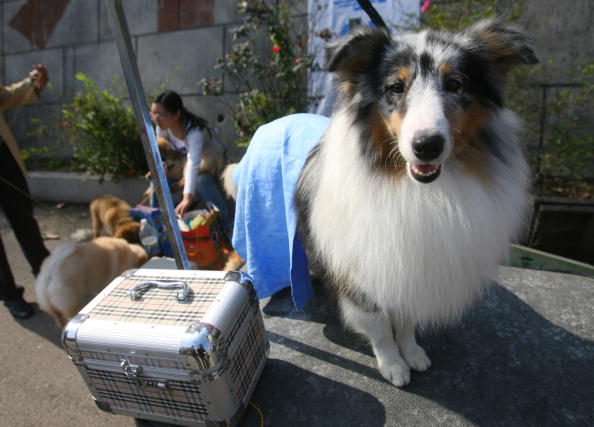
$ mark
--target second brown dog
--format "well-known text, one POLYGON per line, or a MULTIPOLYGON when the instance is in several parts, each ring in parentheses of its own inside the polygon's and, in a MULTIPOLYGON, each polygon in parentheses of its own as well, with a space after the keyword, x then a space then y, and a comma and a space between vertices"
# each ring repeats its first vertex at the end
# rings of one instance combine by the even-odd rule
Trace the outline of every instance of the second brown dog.
POLYGON ((90 205, 90 213, 92 225, 92 232, 93 238, 99 237, 104 227, 109 235, 118 238, 122 238, 131 243, 139 243, 139 237, 140 223, 136 221, 131 217, 130 212, 131 206, 124 201, 112 195, 107 194, 94 199, 90 205))

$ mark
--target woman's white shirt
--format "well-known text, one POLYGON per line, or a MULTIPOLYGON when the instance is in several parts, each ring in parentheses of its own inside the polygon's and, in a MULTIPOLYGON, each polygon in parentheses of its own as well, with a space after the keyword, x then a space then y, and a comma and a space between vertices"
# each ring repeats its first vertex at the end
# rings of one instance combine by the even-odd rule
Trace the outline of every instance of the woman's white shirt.
POLYGON ((193 128, 186 134, 185 139, 179 139, 168 129, 164 130, 156 126, 156 135, 167 139, 172 145, 175 150, 187 154, 187 161, 184 173, 185 183, 183 193, 195 195, 197 178, 199 171, 202 150, 204 143, 204 136, 202 131, 197 127, 193 128))

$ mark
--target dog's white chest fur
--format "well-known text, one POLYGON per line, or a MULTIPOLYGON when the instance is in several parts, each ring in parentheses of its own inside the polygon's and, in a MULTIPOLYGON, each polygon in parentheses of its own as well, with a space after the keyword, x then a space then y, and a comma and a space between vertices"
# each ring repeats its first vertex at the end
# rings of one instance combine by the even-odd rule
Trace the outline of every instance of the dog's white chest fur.
POLYGON ((376 305, 390 315, 421 323, 432 323, 453 320, 479 294, 486 279, 493 275, 498 264, 506 256, 510 240, 519 232, 526 203, 526 187, 525 164, 519 152, 515 165, 496 164, 487 183, 464 171, 460 165, 445 165, 442 176, 431 184, 418 183, 407 176, 396 178, 368 171, 357 151, 354 132, 347 124, 347 116, 335 121, 320 152, 319 176, 309 183, 317 187, 313 201, 310 225, 313 239, 326 265, 336 277, 344 277, 350 285, 360 289, 376 305))

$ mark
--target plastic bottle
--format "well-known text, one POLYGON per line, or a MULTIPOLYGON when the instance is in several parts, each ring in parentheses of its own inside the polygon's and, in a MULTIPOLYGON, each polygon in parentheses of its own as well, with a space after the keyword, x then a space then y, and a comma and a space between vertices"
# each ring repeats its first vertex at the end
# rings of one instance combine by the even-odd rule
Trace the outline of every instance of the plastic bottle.
POLYGON ((146 218, 142 218, 140 222, 141 224, 139 234, 139 238, 143 247, 147 253, 149 257, 156 256, 160 255, 160 250, 157 231, 153 225, 148 222, 146 218))

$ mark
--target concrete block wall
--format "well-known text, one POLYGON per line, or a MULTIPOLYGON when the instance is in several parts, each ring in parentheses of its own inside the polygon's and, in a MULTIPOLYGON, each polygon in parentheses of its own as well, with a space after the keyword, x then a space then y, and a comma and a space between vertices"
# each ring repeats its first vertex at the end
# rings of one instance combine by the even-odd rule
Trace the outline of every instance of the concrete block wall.
MULTIPOLYGON (((6 116, 22 147, 41 146, 51 144, 48 138, 31 135, 31 117, 50 122, 57 116, 63 103, 69 102, 82 85, 74 76, 79 72, 85 73, 101 88, 111 88, 115 77, 119 77, 118 87, 125 89, 120 61, 106 4, 101 0, 6 0, 0 2, 1 44, 0 78, 6 83, 17 81, 26 76, 33 63, 41 62, 49 69, 51 85, 44 90, 42 102, 20 109, 6 112, 6 116)), ((198 83, 201 78, 222 77, 220 72, 214 69, 215 62, 224 55, 231 28, 240 22, 235 0, 125 0, 123 3, 145 91, 148 95, 163 85, 180 93, 189 109, 215 123, 218 114, 227 114, 228 105, 221 97, 204 97, 198 83)), ((231 120, 227 119, 222 123, 223 133, 232 144, 235 134, 231 120)), ((243 151, 231 150, 231 157, 239 158, 243 151)))
MULTIPOLYGON (((81 86, 74 76, 78 71, 87 74, 102 88, 109 88, 114 76, 121 76, 121 66, 104 0, 2 0, 0 4, 0 80, 6 83, 16 81, 25 76, 33 63, 40 62, 46 65, 50 73, 51 87, 44 91, 42 103, 7 112, 7 118, 22 147, 50 145, 51 139, 29 135, 31 118, 50 120, 55 117, 63 103, 68 102, 81 86)), ((231 29, 241 21, 236 11, 236 0, 124 0, 123 3, 137 56, 139 68, 146 93, 151 93, 162 84, 182 94, 188 107, 214 123, 218 113, 226 114, 235 97, 227 87, 225 97, 204 97, 197 82, 203 77, 221 77, 220 72, 212 67, 232 46, 231 29)), ((526 0, 524 4, 524 25, 534 39, 539 56, 544 63, 552 59, 555 66, 545 66, 536 78, 548 81, 553 89, 572 82, 571 72, 576 70, 579 65, 594 58, 594 0, 526 0)), ((307 9, 307 0, 293 0, 292 13, 304 22, 307 9)), ((223 123, 223 135, 232 140, 235 135, 230 119, 223 123)), ((231 158, 241 158, 242 149, 231 150, 231 158)), ((542 90, 536 89, 533 96, 542 98, 542 90)))

